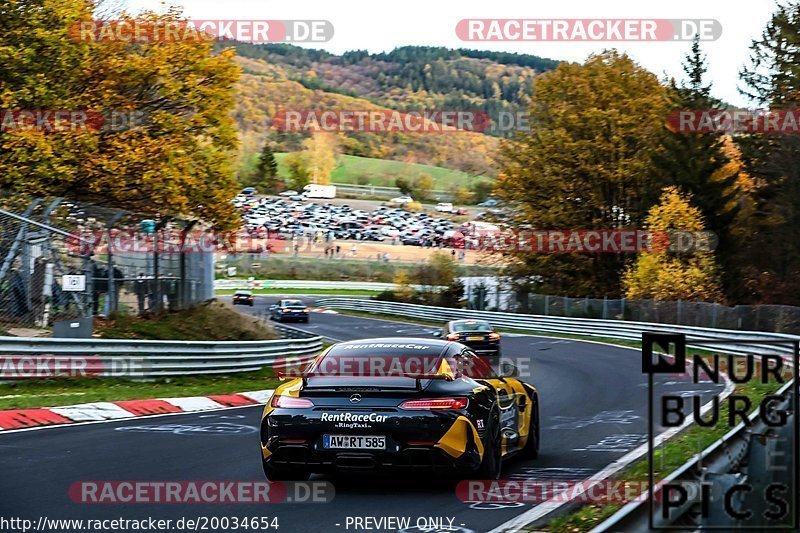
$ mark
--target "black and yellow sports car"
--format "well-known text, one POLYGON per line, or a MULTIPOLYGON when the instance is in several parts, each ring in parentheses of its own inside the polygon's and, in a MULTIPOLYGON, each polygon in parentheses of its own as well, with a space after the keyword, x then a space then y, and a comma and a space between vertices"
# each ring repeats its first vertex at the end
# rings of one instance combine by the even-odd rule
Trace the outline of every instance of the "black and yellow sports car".
POLYGON ((501 376, 485 361, 464 345, 452 341, 410 338, 383 338, 343 342, 327 348, 293 379, 277 388, 264 410, 260 431, 263 468, 269 480, 306 480, 311 473, 371 471, 389 469, 443 469, 483 479, 499 479, 503 459, 519 452, 531 458, 537 457, 539 445, 539 401, 536 389, 518 379, 516 369, 506 363, 501 376))

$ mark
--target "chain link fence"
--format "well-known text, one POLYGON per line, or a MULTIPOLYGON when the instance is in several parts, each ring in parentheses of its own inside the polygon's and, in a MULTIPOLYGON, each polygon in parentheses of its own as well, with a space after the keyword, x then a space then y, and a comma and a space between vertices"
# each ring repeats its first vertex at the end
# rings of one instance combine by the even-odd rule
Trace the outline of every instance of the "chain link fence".
POLYGON ((494 277, 463 278, 465 305, 468 309, 515 312, 551 316, 610 319, 728 329, 800 334, 800 307, 777 305, 745 305, 729 306, 708 302, 638 300, 603 298, 577 298, 565 296, 545 295, 522 290, 514 290, 512 281, 494 277))
POLYGON ((0 196, 0 327, 47 327, 58 321, 112 314, 119 312, 140 313, 178 309, 213 298, 214 252, 207 247, 183 248, 187 235, 202 236, 209 234, 195 229, 196 223, 176 218, 150 219, 144 216, 123 211, 68 201, 61 198, 37 199, 0 196))

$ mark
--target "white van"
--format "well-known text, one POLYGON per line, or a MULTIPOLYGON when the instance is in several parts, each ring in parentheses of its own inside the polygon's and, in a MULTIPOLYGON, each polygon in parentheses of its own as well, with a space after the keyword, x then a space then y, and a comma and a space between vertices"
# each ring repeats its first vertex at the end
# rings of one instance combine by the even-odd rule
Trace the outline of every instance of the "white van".
POLYGON ((303 189, 306 198, 323 198, 332 199, 336 197, 336 187, 332 185, 307 184, 303 189))

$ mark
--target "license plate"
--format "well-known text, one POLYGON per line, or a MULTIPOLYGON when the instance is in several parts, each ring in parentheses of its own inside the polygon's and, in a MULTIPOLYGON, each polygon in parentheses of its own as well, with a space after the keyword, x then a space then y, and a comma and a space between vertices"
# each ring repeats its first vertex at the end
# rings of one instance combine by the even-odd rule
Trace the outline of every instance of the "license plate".
POLYGON ((323 447, 326 449, 361 449, 382 450, 386 449, 385 436, 359 435, 323 435, 323 447))
POLYGON ((468 336, 467 339, 469 341, 479 341, 484 340, 484 337, 482 336, 468 336))

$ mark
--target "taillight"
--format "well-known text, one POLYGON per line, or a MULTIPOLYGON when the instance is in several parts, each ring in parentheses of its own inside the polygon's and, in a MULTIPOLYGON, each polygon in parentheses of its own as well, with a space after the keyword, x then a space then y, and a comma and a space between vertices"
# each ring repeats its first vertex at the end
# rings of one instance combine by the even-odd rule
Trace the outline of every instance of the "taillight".
POLYGON ((465 409, 468 402, 467 398, 438 398, 436 399, 432 399, 410 400, 403 402, 400 406, 401 409, 410 410, 458 410, 465 409))
POLYGON ((307 399, 290 396, 278 395, 280 396, 273 396, 271 403, 271 407, 277 408, 296 409, 313 407, 313 402, 307 399))
POLYGON ((460 337, 458 333, 451 333, 446 336, 446 339, 452 341, 459 340, 460 337))
POLYGON ((291 311, 290 309, 282 309, 282 310, 283 313, 287 313, 291 311))
POLYGON ((496 332, 492 332, 488 336, 490 340, 499 340, 500 338, 500 334, 496 332))

